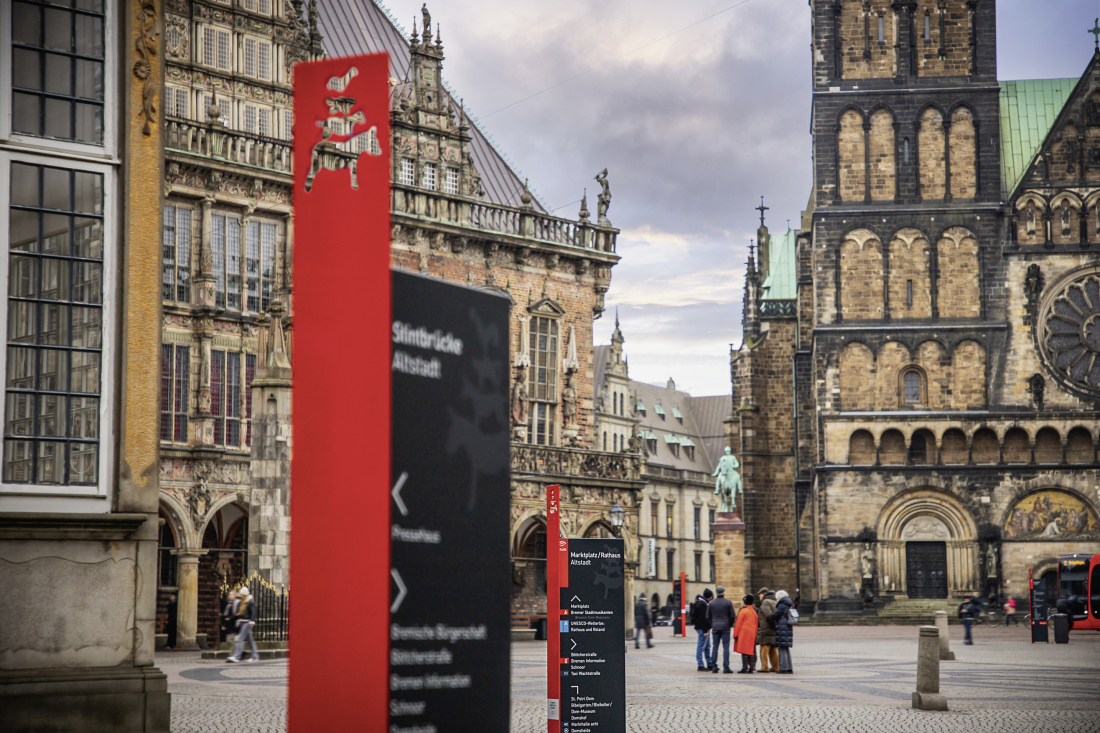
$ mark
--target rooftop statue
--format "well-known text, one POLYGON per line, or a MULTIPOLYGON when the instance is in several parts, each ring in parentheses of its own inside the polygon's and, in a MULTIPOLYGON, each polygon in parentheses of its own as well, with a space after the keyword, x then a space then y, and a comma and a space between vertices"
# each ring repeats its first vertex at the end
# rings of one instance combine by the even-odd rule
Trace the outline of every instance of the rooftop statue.
POLYGON ((730 448, 726 446, 725 453, 720 459, 717 468, 711 477, 717 477, 714 494, 722 497, 719 511, 723 513, 729 513, 736 511, 736 495, 739 493, 743 494, 743 490, 740 476, 736 469, 741 465, 733 455, 730 448))
POLYGON ((611 195, 608 182, 607 181, 608 171, 605 167, 594 179, 601 184, 602 191, 598 196, 598 222, 602 224, 608 223, 606 215, 611 201, 611 195))

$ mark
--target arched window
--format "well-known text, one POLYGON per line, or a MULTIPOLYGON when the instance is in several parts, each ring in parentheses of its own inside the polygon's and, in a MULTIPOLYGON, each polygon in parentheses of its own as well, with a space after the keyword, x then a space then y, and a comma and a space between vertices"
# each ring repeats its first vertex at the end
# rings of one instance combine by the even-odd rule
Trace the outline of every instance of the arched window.
POLYGON ((920 372, 911 369, 903 373, 902 378, 902 403, 905 405, 913 405, 922 403, 923 386, 920 372))
POLYGON ((604 430, 602 439, 603 445, 603 450, 607 452, 607 432, 605 431, 604 430))
POLYGON ((910 142, 907 136, 903 141, 902 147, 902 151, 903 161, 906 165, 910 163, 910 142))

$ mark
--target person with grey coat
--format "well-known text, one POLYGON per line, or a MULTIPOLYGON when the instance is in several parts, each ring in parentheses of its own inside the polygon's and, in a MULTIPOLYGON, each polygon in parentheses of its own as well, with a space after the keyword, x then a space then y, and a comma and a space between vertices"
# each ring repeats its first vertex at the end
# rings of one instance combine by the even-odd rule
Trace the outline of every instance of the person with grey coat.
POLYGON ((723 673, 733 674, 729 664, 729 650, 732 630, 735 619, 735 614, 732 602, 724 597, 725 588, 719 585, 716 589, 718 597, 711 601, 707 610, 707 616, 712 632, 712 643, 710 665, 712 673, 718 673, 717 661, 719 644, 721 643, 723 648, 723 673))
POLYGON ((757 610, 759 619, 756 643, 759 647, 759 657, 761 665, 760 673, 779 672, 779 653, 776 644, 775 624, 769 618, 776 610, 777 604, 774 591, 764 588, 759 591, 758 595, 762 600, 757 610))
POLYGON ((779 674, 793 674, 790 652, 790 649, 793 645, 793 628, 790 622, 790 610, 793 604, 786 591, 776 591, 776 609, 768 618, 775 623, 775 636, 779 659, 779 674))

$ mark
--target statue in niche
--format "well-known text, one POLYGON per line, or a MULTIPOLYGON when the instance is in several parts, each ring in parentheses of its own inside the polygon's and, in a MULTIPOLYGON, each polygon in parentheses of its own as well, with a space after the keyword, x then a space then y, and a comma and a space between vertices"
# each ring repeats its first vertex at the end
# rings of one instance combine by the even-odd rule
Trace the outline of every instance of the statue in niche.
POLYGON ((594 179, 601 185, 602 190, 598 197, 598 219, 599 223, 603 224, 607 223, 607 211, 609 207, 611 199, 611 195, 607 179, 608 171, 605 167, 594 179))
POLYGON ((1094 168, 1096 167, 1100 167, 1100 144, 1094 145, 1088 150, 1088 167, 1094 168))
POLYGON ((1025 219, 1026 231, 1029 236, 1033 236, 1036 230, 1035 213, 1034 205, 1029 203, 1026 210, 1025 219))
POLYGON ((1029 391, 1032 395, 1033 402, 1038 410, 1043 410, 1045 386, 1045 379, 1041 374, 1035 373, 1028 379, 1029 391))
POLYGON ((863 579, 870 579, 874 577, 875 557, 875 553, 871 543, 866 543, 860 556, 862 575, 863 579))
POLYGON ((566 424, 573 424, 576 411, 576 395, 573 376, 571 372, 567 377, 565 388, 562 393, 563 413, 566 424))
POLYGON ((511 416, 514 424, 518 426, 522 426, 527 424, 529 407, 528 395, 526 387, 526 369, 522 367, 516 369, 516 378, 513 386, 511 400, 511 416))
POLYGON ((1088 99, 1085 104, 1085 108, 1086 124, 1089 126, 1100 126, 1100 103, 1098 103, 1096 97, 1094 96, 1088 99))
POLYGON ((1064 202, 1061 208, 1061 212, 1060 216, 1061 220, 1061 232, 1063 236, 1068 236, 1070 233, 1070 226, 1071 222, 1070 209, 1068 202, 1064 202))
POLYGON ((628 445, 630 453, 639 453, 640 441, 637 424, 633 425, 628 445))
POLYGON ((725 448, 725 453, 720 459, 717 467, 712 476, 717 478, 715 485, 714 495, 722 497, 719 512, 728 513, 736 511, 736 497, 738 493, 744 494, 740 476, 737 470, 740 464, 729 447, 725 448))
POLYGON ((987 545, 985 558, 986 562, 986 576, 989 578, 996 578, 998 575, 998 562, 996 545, 991 542, 987 545))

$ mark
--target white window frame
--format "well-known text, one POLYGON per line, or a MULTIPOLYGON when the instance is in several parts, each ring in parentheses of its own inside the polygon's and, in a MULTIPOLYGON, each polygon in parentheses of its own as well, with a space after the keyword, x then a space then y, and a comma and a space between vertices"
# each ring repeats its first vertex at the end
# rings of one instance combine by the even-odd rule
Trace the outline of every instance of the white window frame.
POLYGON ((117 33, 118 19, 116 3, 105 2, 104 29, 104 59, 103 145, 98 145, 29 135, 12 131, 12 56, 11 23, 12 3, 6 0, 0 3, 0 112, 0 145, 7 144, 24 146, 38 150, 51 150, 79 155, 117 163, 118 147, 117 141, 118 125, 118 60, 119 54, 117 33))
MULTIPOLYGON (((99 463, 99 479, 97 485, 48 485, 0 483, 0 511, 107 513, 111 511, 111 488, 114 484, 114 455, 117 442, 115 419, 115 407, 119 394, 116 383, 117 357, 118 280, 116 270, 119 266, 117 246, 118 234, 118 203, 116 199, 117 174, 114 166, 80 159, 31 153, 0 146, 0 201, 10 202, 10 170, 12 161, 103 174, 103 307, 101 356, 98 459, 99 463)), ((0 230, 0 281, 7 282, 9 265, 8 248, 9 240, 8 225, 5 221, 0 230)), ((5 356, 0 361, 0 385, 6 385, 6 347, 5 356)), ((6 295, 2 331, 5 345, 7 336, 6 295)))
POLYGON ((433 191, 437 190, 438 186, 437 164, 430 162, 422 163, 421 172, 421 187, 433 191))
MULTIPOLYGON (((222 113, 221 121, 224 126, 229 129, 237 129, 234 124, 233 115, 233 107, 232 100, 227 96, 221 95, 216 98, 218 106, 222 113)), ((202 117, 198 120, 206 123, 207 119, 206 109, 214 102, 214 96, 210 94, 203 94, 202 117)))
POLYGON ((410 186, 415 185, 415 163, 412 159, 402 157, 399 162, 398 181, 400 184, 410 186))
POLYGON ((196 62, 206 67, 232 73, 234 66, 234 53, 233 32, 212 24, 199 24, 199 53, 195 54, 196 62), (219 43, 223 35, 226 39, 226 46, 227 61, 225 66, 219 65, 219 43), (213 40, 212 53, 212 63, 207 63, 206 48, 207 31, 212 33, 213 40))
POLYGON ((242 122, 240 127, 240 131, 253 134, 257 134, 258 128, 258 106, 245 103, 242 109, 242 122))
POLYGON ((443 188, 443 192, 447 194, 456 195, 459 193, 459 178, 458 169, 449 166, 445 166, 444 173, 443 188))
POLYGON ((163 105, 165 109, 165 114, 185 119, 191 119, 191 89, 182 87, 165 86, 165 99, 163 105), (179 102, 182 98, 187 108, 182 115, 179 112, 179 102))

